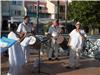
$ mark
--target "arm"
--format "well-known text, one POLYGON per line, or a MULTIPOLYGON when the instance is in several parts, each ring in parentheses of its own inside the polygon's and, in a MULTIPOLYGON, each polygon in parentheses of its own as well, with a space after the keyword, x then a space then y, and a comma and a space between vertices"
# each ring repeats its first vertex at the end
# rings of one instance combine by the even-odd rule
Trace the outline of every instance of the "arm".
POLYGON ((79 33, 83 40, 85 40, 87 36, 84 30, 81 31, 83 32, 79 32, 79 33))
POLYGON ((71 46, 72 37, 75 33, 74 34, 75 29, 71 31, 68 36, 68 44, 67 44, 70 48, 71 46))
POLYGON ((22 23, 18 26, 17 33, 20 39, 20 42, 25 38, 26 34, 26 32, 23 32, 22 28, 23 30, 23 26, 22 23))
POLYGON ((71 38, 72 34, 73 36, 73 31, 69 33, 68 38, 68 42, 67 46, 69 46, 70 48, 71 44, 70 46, 71 38))
POLYGON ((68 37, 68 41, 67 46, 71 47, 70 46, 70 43, 71 39, 69 35, 68 37))
POLYGON ((22 41, 24 41, 22 40, 26 37, 26 33, 22 32, 19 32, 20 43, 22 41))

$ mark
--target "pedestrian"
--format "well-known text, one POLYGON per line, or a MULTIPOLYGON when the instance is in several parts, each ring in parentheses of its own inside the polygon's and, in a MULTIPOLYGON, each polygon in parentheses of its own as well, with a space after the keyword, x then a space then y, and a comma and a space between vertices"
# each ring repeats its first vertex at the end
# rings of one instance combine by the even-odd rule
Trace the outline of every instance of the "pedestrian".
POLYGON ((7 75, 19 75, 20 71, 21 71, 22 67, 23 66, 25 62, 23 61, 25 61, 24 56, 22 49, 20 45, 20 41, 17 35, 16 34, 16 26, 13 24, 11 24, 11 29, 10 27, 11 30, 9 34, 8 33, 8 38, 18 41, 8 49, 9 59, 9 73, 8 71, 7 75))
POLYGON ((69 41, 68 45, 70 46, 70 51, 69 62, 69 66, 66 67, 68 68, 79 68, 80 64, 79 61, 80 55, 81 49, 82 51, 84 41, 86 38, 86 34, 84 30, 82 29, 81 28, 81 23, 79 22, 78 21, 75 25, 76 29, 73 29, 71 33, 70 31, 69 37, 69 41))

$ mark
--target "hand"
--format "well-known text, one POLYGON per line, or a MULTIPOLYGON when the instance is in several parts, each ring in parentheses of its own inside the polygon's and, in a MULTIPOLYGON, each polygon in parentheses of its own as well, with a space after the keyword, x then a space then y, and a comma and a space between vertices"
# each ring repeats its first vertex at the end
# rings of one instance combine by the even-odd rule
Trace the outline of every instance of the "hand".
POLYGON ((23 32, 20 32, 19 35, 20 40, 19 38, 20 43, 24 38, 25 38, 27 33, 23 32))
POLYGON ((87 38, 79 32, 80 35, 82 39, 83 40, 87 38))

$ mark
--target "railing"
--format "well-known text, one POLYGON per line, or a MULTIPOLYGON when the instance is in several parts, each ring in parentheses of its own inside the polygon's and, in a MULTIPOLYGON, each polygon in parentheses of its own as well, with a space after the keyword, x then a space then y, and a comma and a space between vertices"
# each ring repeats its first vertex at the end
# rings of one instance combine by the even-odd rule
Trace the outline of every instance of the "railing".
POLYGON ((82 51, 82 55, 84 56, 93 57, 94 58, 96 53, 99 51, 100 47, 100 45, 99 47, 96 43, 89 40, 86 40, 82 51))

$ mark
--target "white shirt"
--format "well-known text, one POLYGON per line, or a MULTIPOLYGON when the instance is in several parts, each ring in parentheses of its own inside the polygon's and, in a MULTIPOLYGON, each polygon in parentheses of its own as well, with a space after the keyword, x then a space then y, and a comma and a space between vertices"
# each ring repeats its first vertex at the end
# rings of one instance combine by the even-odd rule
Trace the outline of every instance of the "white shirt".
POLYGON ((17 38, 16 34, 12 31, 8 34, 8 38, 14 39, 15 40, 19 40, 19 38, 17 38))
POLYGON ((84 31, 85 30, 80 30, 80 33, 75 30, 77 29, 74 29, 69 35, 71 40, 70 41, 70 45, 71 47, 81 49, 83 46, 83 41, 81 36, 80 35, 80 34, 86 37, 86 35, 84 31))
MULTIPOLYGON (((8 51, 9 57, 9 71, 8 75, 10 72, 10 75, 18 75, 22 66, 25 62, 24 55, 21 47, 19 43, 20 42, 16 42, 15 44, 10 47, 8 51)), ((11 31, 8 35, 8 38, 15 39, 13 40, 18 40, 18 39, 15 33, 11 31)))
POLYGON ((32 25, 31 24, 27 25, 23 22, 18 26, 17 32, 31 32, 32 30, 32 25))
POLYGON ((51 26, 49 29, 48 33, 49 33, 53 36, 55 37, 56 36, 60 33, 61 29, 58 27, 51 26))
MULTIPOLYGON (((17 32, 26 32, 24 33, 28 32, 31 32, 32 30, 32 25, 31 24, 27 25, 23 22, 24 23, 21 23, 18 27, 17 32)), ((24 47, 29 45, 30 39, 32 38, 28 37, 25 37, 23 41, 21 42, 21 46, 25 46, 24 47)))

